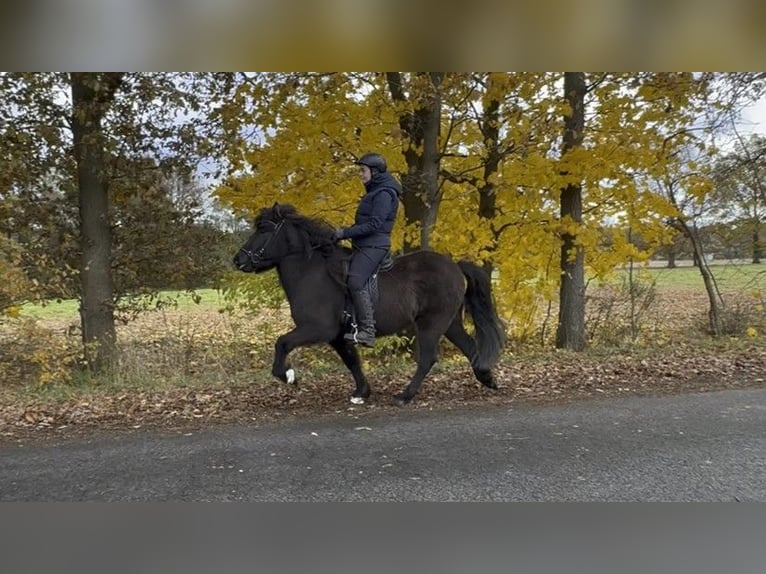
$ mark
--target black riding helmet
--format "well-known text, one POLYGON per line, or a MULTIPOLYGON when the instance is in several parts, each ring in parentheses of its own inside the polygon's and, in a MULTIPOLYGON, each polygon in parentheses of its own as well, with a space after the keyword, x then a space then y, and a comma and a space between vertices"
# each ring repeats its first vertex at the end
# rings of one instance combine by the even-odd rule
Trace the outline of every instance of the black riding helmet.
POLYGON ((364 165, 370 168, 373 174, 376 173, 385 173, 387 170, 386 162, 382 155, 375 153, 366 153, 360 157, 357 161, 353 162, 357 165, 364 165))

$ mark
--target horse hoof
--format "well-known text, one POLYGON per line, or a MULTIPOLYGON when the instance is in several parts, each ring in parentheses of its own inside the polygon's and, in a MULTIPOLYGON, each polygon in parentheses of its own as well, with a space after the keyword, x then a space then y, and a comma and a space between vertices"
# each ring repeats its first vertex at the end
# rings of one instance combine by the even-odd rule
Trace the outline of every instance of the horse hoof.
POLYGON ((295 370, 291 368, 285 372, 285 380, 287 384, 295 384, 296 380, 296 377, 295 370))
POLYGON ((490 370, 478 370, 474 372, 476 377, 482 385, 486 387, 494 390, 498 389, 494 376, 490 370))
POLYGON ((362 397, 351 396, 350 401, 351 403, 357 405, 361 405, 365 403, 365 399, 362 397))
POLYGON ((408 396, 403 393, 398 393, 393 396, 394 403, 398 406, 404 406, 410 403, 413 397, 408 396))

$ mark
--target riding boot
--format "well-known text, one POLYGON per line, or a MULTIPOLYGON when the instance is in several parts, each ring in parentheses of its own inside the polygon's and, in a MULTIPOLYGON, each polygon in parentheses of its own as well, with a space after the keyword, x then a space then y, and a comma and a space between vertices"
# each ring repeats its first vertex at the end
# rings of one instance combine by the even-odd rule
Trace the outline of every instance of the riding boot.
POLYGON ((373 347, 375 343, 375 327, 373 313, 373 307, 369 292, 365 289, 351 292, 354 305, 357 325, 354 332, 348 333, 344 336, 346 340, 369 347, 373 347))

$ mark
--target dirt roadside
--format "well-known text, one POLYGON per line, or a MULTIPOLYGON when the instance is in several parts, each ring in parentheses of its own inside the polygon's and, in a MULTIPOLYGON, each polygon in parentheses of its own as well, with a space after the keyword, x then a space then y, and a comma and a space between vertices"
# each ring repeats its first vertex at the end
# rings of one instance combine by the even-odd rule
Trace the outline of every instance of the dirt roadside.
POLYGON ((364 417, 374 413, 395 413, 401 408, 419 410, 470 408, 548 402, 558 403, 620 395, 661 395, 766 386, 766 345, 755 342, 707 350, 681 347, 622 354, 569 353, 563 352, 517 357, 506 355, 496 370, 499 389, 493 392, 475 382, 466 361, 441 361, 427 378, 417 399, 408 407, 396 407, 390 397, 406 384, 408 371, 381 373, 371 369, 368 374, 374 392, 365 405, 352 405, 347 401, 354 383, 341 367, 310 377, 304 372, 298 386, 288 386, 271 379, 228 384, 225 380, 203 387, 82 394, 69 399, 46 400, 41 398, 23 400, 0 397, 0 445, 80 439, 102 435, 154 431, 185 433, 230 424, 256 425, 298 418, 337 416, 364 417))

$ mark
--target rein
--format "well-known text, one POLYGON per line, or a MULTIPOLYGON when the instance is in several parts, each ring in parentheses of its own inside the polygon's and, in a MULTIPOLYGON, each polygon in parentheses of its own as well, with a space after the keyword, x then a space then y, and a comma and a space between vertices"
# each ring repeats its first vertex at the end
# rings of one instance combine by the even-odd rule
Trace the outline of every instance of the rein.
POLYGON ((282 228, 285 220, 283 219, 276 223, 271 222, 275 228, 271 233, 270 237, 266 241, 262 247, 253 252, 244 248, 244 247, 240 249, 250 260, 253 264, 255 264, 263 260, 263 256, 266 249, 282 228))
MULTIPOLYGON (((266 250, 279 233, 284 225, 286 219, 282 219, 276 223, 272 221, 268 221, 274 226, 274 230, 270 232, 270 235, 262 247, 253 252, 242 247, 239 251, 245 254, 250 259, 251 263, 256 264, 263 261, 266 250)), ((318 249, 320 245, 309 244, 310 250, 314 251, 318 249)), ((302 253, 302 250, 297 250, 286 253, 285 256, 297 253, 302 253)))

